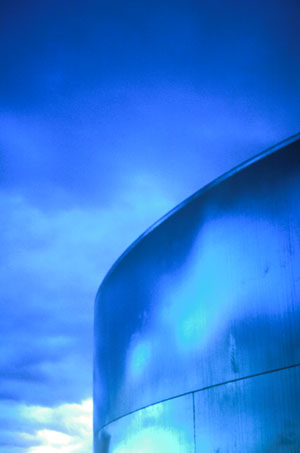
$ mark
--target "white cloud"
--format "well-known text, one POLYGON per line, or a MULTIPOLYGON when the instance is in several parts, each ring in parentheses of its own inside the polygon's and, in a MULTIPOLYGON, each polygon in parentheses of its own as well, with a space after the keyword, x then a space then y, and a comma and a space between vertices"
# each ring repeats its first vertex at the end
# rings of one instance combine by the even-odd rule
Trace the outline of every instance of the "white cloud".
POLYGON ((92 400, 88 399, 80 403, 58 405, 54 407, 19 405, 14 407, 15 419, 15 426, 22 426, 23 430, 19 432, 15 430, 13 434, 15 445, 23 446, 24 453, 39 453, 66 452, 91 453, 93 436, 92 431, 92 400))

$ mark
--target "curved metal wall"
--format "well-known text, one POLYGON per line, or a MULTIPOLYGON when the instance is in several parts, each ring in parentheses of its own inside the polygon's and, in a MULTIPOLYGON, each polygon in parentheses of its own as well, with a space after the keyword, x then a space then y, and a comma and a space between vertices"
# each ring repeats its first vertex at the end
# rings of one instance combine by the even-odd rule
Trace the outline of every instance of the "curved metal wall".
POLYGON ((300 451, 300 240, 300 142, 299 137, 263 154, 204 188, 182 204, 141 238, 117 261, 100 286, 95 305, 94 429, 94 453, 140 453, 195 452, 199 453, 296 452, 300 451))

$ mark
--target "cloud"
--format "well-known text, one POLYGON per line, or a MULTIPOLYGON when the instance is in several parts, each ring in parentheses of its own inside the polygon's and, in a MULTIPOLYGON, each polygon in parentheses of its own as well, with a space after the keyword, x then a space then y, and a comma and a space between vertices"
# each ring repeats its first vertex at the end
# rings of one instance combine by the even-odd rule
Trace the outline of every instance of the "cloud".
POLYGON ((7 428, 1 439, 0 449, 7 453, 29 451, 42 452, 72 449, 75 434, 52 423, 49 413, 58 415, 58 408, 85 400, 91 396, 93 301, 97 288, 108 269, 129 244, 153 222, 192 192, 241 161, 295 132, 297 127, 299 73, 297 7, 278 4, 263 7, 259 1, 217 7, 214 1, 197 7, 196 2, 131 2, 73 2, 49 1, 42 4, 30 0, 16 8, 13 1, 4 2, 0 32, 3 45, 0 51, 4 69, 0 74, 2 109, 0 113, 1 147, 1 219, 0 298, 1 310, 0 327, 2 336, 0 360, 2 412, 8 416, 2 420, 2 426, 15 425, 22 436, 7 428), (24 416, 21 407, 33 412, 47 418, 42 424, 33 414, 30 420, 24 416), (56 442, 66 443, 58 448, 56 442))
POLYGON ((189 84, 170 84, 162 83, 157 87, 131 85, 124 88, 109 87, 105 92, 100 90, 92 94, 78 93, 66 106, 60 105, 54 110, 12 113, 8 111, 0 113, 0 136, 2 152, 2 187, 14 194, 20 194, 43 210, 88 207, 108 207, 115 203, 122 194, 133 190, 132 180, 145 177, 146 183, 150 180, 175 194, 177 203, 226 170, 295 132, 297 126, 293 112, 288 113, 279 103, 276 111, 247 93, 240 96, 233 94, 227 97, 217 93, 209 93, 203 88, 197 89, 189 84))
POLYGON ((1 344, 0 366, 2 379, 1 399, 52 406, 66 402, 75 402, 90 397, 92 389, 93 318, 93 302, 98 287, 109 268, 126 247, 154 221, 172 207, 173 201, 170 194, 163 193, 157 182, 145 175, 133 178, 127 193, 121 193, 118 202, 109 207, 89 208, 74 208, 45 211, 33 205, 23 197, 2 193, 0 200, 1 211, 4 219, 1 225, 2 249, 2 258, 0 262, 1 312, 0 328, 5 341, 1 344))
POLYGON ((84 415, 81 410, 82 429, 79 433, 77 418, 73 423, 72 414, 76 414, 80 401, 91 398, 92 387, 93 323, 93 302, 98 287, 109 268, 130 243, 152 223, 175 204, 171 193, 165 193, 159 181, 145 173, 132 176, 126 192, 120 192, 117 200, 109 206, 92 207, 88 206, 53 209, 43 209, 21 194, 13 194, 3 190, 0 196, 1 221, 0 296, 1 313, 0 326, 2 336, 0 360, 1 385, 0 396, 1 451, 6 453, 72 451, 92 451, 77 436, 84 436, 84 415))
POLYGON ((92 400, 88 399, 76 404, 63 404, 52 407, 21 404, 4 402, 0 403, 1 417, 0 440, 0 451, 12 453, 21 451, 25 453, 53 453, 62 451, 71 452, 90 453, 92 450, 92 400))

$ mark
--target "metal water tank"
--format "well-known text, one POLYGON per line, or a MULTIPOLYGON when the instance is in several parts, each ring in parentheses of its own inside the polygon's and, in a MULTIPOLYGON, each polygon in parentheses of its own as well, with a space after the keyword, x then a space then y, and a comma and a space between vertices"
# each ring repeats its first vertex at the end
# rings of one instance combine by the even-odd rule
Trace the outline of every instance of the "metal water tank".
POLYGON ((141 236, 120 258, 108 273, 98 291, 95 307, 94 412, 94 453, 300 453, 300 140, 298 136, 262 154, 228 173, 199 191, 181 204, 141 236))

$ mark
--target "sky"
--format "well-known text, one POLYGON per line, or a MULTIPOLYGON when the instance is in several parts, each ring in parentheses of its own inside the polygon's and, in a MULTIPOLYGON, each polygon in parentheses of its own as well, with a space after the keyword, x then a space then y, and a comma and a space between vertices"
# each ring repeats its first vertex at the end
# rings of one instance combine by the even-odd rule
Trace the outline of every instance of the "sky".
POLYGON ((93 305, 98 286, 114 261, 146 228, 189 195, 232 167, 299 131, 300 79, 300 5, 298 0, 227 0, 42 0, 2 0, 0 4, 0 168, 1 250, 0 267, 1 338, 0 373, 0 453, 92 452, 92 395, 93 305))

